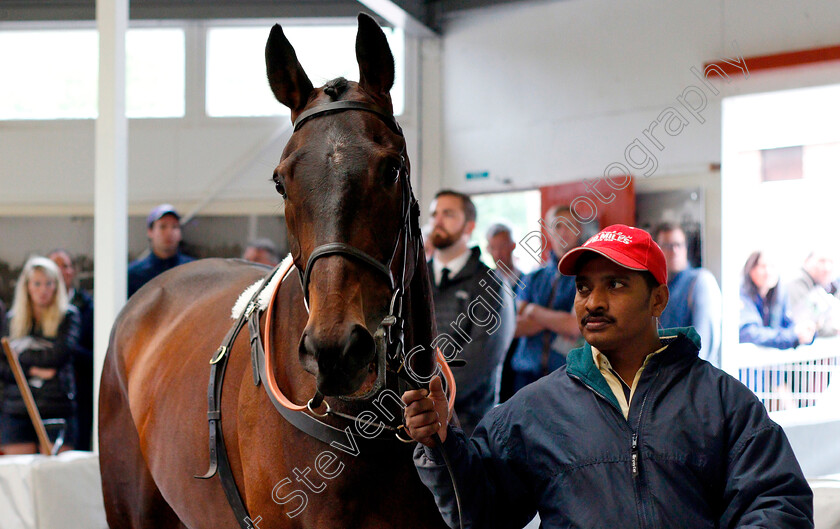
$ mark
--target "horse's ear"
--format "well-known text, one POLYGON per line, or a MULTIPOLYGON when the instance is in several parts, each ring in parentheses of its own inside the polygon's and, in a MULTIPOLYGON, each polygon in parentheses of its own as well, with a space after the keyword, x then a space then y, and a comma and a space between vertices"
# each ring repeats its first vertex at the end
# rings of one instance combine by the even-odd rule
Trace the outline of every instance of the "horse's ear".
POLYGON ((280 25, 276 23, 272 28, 266 44, 265 54, 267 75, 270 86, 277 100, 292 110, 292 122, 306 105, 313 90, 313 85, 298 61, 293 47, 285 36, 280 25))
POLYGON ((394 59, 384 33, 374 19, 368 15, 361 12, 358 16, 358 31, 356 41, 356 55, 360 71, 359 85, 368 92, 375 95, 388 95, 394 81, 394 59))

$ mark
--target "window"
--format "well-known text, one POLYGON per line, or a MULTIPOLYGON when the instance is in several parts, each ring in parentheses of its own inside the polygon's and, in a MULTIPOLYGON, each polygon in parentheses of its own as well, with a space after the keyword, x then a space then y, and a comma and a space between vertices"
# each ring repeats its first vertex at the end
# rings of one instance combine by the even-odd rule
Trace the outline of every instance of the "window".
POLYGON ((496 267, 487 249, 487 241, 486 234, 489 227, 497 222, 505 223, 513 229, 513 240, 517 245, 513 252, 514 264, 524 272, 530 272, 537 268, 538 264, 533 257, 519 243, 529 232, 542 230, 539 223, 541 199, 539 190, 509 192, 475 195, 471 196, 477 211, 477 222, 469 244, 479 246, 482 252, 482 261, 492 268, 496 267))
POLYGON ((0 31, 0 71, 4 72, 4 82, 0 83, 0 118, 10 119, 90 118, 96 115, 97 71, 97 33, 93 30, 37 30, 33 31, 0 31))
MULTIPOLYGON (((268 86, 265 70, 264 50, 270 27, 221 27, 209 28, 207 36, 207 77, 206 110, 208 115, 214 117, 243 116, 260 116, 288 114, 288 109, 276 101, 268 86)), ((294 47, 299 61, 314 85, 319 86, 332 79, 341 76, 351 80, 358 80, 358 68, 355 56, 355 40, 357 29, 354 25, 341 26, 284 26, 284 33, 294 47)), ((396 75, 395 84, 391 92, 395 115, 401 115, 404 107, 404 40, 402 31, 383 28, 395 59, 396 75)))
POLYGON ((126 115, 131 118, 153 118, 183 117, 185 113, 185 36, 182 28, 149 28, 128 30, 126 37, 126 115))
MULTIPOLYGON (((74 119, 95 118, 97 113, 98 67, 98 38, 96 29, 51 30, 14 30, 0 31, 0 69, 6 82, 0 83, 0 119, 11 120, 34 119, 74 119)), ((180 117, 184 115, 184 74, 185 68, 184 31, 178 28, 129 29, 126 38, 126 114, 130 117, 180 117)))

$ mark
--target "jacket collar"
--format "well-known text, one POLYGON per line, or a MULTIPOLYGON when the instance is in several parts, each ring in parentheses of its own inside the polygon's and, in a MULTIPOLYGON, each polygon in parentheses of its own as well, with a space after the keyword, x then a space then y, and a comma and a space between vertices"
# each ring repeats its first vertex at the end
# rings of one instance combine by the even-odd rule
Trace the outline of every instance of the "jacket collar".
MULTIPOLYGON (((480 263, 481 252, 479 247, 475 246, 469 249, 470 254, 466 264, 462 267, 460 271, 450 278, 450 281, 462 278, 463 277, 469 277, 473 276, 477 273, 480 263)), ((430 259, 427 263, 428 269, 434 278, 434 259, 430 259)))
MULTIPOLYGON (((593 390, 620 409, 618 401, 594 361, 590 344, 584 342, 584 346, 570 351, 567 357, 567 375, 578 378, 593 390)), ((671 362, 675 359, 686 357, 697 357, 700 346, 700 336, 693 327, 678 328, 662 329, 658 331, 662 344, 669 346, 657 356, 656 363, 671 362)))

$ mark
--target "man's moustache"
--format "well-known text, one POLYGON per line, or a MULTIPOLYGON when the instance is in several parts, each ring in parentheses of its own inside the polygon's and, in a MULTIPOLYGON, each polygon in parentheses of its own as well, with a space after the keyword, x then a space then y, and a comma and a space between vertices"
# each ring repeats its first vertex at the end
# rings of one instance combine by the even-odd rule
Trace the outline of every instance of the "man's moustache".
POLYGON ((584 326, 593 318, 599 318, 607 321, 611 323, 615 321, 614 318, 610 317, 605 313, 591 313, 583 317, 581 321, 584 326))

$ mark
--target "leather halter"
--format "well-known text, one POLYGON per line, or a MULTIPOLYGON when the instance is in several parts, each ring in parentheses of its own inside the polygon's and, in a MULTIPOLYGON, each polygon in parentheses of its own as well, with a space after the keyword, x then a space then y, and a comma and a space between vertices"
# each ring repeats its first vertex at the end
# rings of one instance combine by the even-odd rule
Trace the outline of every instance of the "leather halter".
POLYGON ((374 104, 358 101, 348 101, 344 100, 322 104, 305 111, 298 116, 293 125, 293 132, 296 132, 305 122, 318 115, 328 113, 333 113, 351 110, 358 110, 370 112, 375 114, 394 132, 400 136, 404 136, 403 131, 392 114, 386 110, 374 104))
MULTIPOLYGON (((304 292, 304 298, 308 311, 309 289, 312 267, 319 258, 331 255, 344 255, 367 265, 387 278, 391 292, 395 290, 394 279, 390 267, 393 255, 387 264, 383 264, 378 260, 361 250, 351 245, 340 242, 333 242, 319 246, 310 254, 301 278, 302 287, 304 292)), ((370 103, 356 101, 337 101, 316 106, 300 114, 294 122, 293 131, 297 132, 307 121, 320 116, 352 110, 357 110, 373 113, 393 131, 400 136, 404 137, 402 130, 391 113, 378 106, 370 103)), ((403 203, 401 207, 404 223, 400 231, 401 235, 407 226, 408 218, 411 208, 416 202, 408 184, 407 171, 404 153, 401 157, 400 177, 400 183, 403 189, 403 203), (410 200, 406 196, 406 189, 410 195, 410 200)), ((404 261, 403 269, 408 265, 404 261)), ((395 244, 394 254, 397 249, 395 244)), ((418 235, 409 233, 408 235, 418 235)))
MULTIPOLYGON (((287 276, 292 266, 280 272, 281 263, 265 276, 241 315, 228 332, 218 350, 213 354, 208 389, 208 411, 210 462, 208 471, 197 479, 208 479, 219 473, 224 492, 241 528, 250 529, 252 523, 235 481, 225 445, 221 421, 221 393, 225 370, 236 337, 247 321, 250 336, 253 378, 255 386, 262 381, 271 402, 284 418, 300 430, 326 443, 346 441, 350 428, 339 429, 318 419, 330 415, 395 431, 398 439, 405 442, 413 442, 399 437, 399 429, 382 423, 375 423, 332 411, 328 404, 326 415, 316 412, 324 397, 319 392, 304 406, 293 404, 279 389, 274 378, 271 360, 270 326, 274 301, 283 279, 287 276), (259 328, 261 311, 258 307, 257 297, 276 273, 283 274, 269 300, 265 332, 267 348, 263 348, 259 328)), ((408 386, 416 388, 421 386, 408 375, 405 366, 404 321, 402 316, 403 302, 407 284, 406 274, 409 243, 414 243, 415 255, 420 255, 419 207, 411 188, 404 154, 399 177, 402 190, 402 224, 389 263, 385 265, 361 250, 345 243, 335 242, 320 246, 312 252, 303 273, 298 269, 308 311, 308 286, 312 267, 317 259, 329 255, 342 255, 360 261, 388 278, 392 296, 389 314, 385 317, 374 335, 379 363, 399 363, 396 373, 408 386), (395 286, 391 266, 402 239, 403 243, 403 261, 399 287, 395 286)), ((317 106, 302 113, 293 124, 295 132, 307 121, 320 115, 350 110, 368 111, 376 115, 397 134, 403 136, 402 130, 392 115, 375 105, 354 101, 340 101, 317 106)), ((455 397, 454 378, 438 349, 435 356, 450 386, 449 408, 451 412, 455 397)), ((460 518, 461 503, 456 480, 447 453, 442 453, 452 480, 460 518)), ((364 398, 381 388, 386 372, 379 372, 375 388, 360 398, 364 398)), ((363 436, 360 440, 373 440, 363 436)))
MULTIPOLYGON (((374 387, 364 395, 357 397, 339 397, 343 400, 362 400, 379 391, 383 385, 386 371, 385 362, 396 363, 404 353, 404 321, 402 317, 403 300, 409 280, 407 276, 409 246, 414 243, 415 253, 419 252, 419 206, 411 189, 405 155, 403 150, 398 178, 401 189, 401 214, 402 224, 388 262, 384 264, 361 249, 342 242, 330 242, 317 247, 312 251, 300 276, 307 312, 309 308, 309 286, 314 265, 320 258, 338 255, 361 263, 385 278, 390 289, 391 301, 389 313, 381 322, 374 334, 379 375, 374 387), (391 268, 402 241, 403 248, 402 271, 397 284, 391 268)), ((404 137, 402 130, 391 113, 374 104, 357 101, 337 101, 316 106, 300 114, 294 122, 294 131, 298 130, 307 122, 315 118, 351 110, 372 113, 398 135, 404 137)), ((319 408, 324 397, 318 391, 310 402, 311 408, 319 408)))

